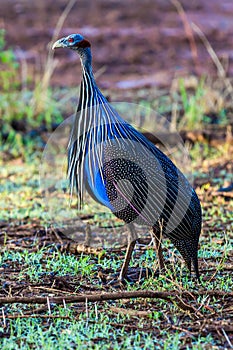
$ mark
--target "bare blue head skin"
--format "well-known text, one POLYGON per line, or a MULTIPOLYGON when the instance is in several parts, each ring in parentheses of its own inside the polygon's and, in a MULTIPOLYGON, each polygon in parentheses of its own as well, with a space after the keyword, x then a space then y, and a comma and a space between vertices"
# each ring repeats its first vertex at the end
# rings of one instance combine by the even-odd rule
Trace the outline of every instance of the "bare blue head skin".
POLYGON ((78 34, 70 34, 69 36, 61 38, 54 43, 52 47, 53 50, 59 48, 68 48, 77 51, 80 56, 83 66, 90 69, 91 65, 91 59, 92 61, 90 46, 91 48, 91 45, 89 41, 85 39, 82 35, 78 34))

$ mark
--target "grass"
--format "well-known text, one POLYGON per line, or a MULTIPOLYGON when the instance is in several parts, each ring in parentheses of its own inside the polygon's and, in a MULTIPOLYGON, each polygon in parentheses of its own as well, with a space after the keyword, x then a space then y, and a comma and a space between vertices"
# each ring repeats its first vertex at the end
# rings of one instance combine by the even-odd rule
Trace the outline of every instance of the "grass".
MULTIPOLYGON (((45 349, 72 349, 76 348, 81 349, 128 349, 132 347, 135 349, 152 349, 177 349, 183 345, 183 334, 178 332, 172 335, 167 335, 162 332, 160 340, 155 338, 153 333, 143 331, 143 325, 139 325, 136 332, 133 330, 128 330, 127 338, 124 337, 128 322, 137 320, 128 319, 125 315, 115 317, 114 313, 109 313, 109 316, 104 315, 96 308, 90 307, 87 320, 86 314, 82 313, 73 321, 71 321, 73 316, 71 311, 69 314, 68 319, 52 321, 48 326, 43 325, 43 320, 39 319, 20 319, 17 323, 17 329, 12 324, 11 331, 14 342, 4 341, 1 349, 21 349, 21 343, 24 349, 37 349, 41 348, 45 349), (126 327, 114 327, 114 321, 116 325, 121 324, 126 324, 126 327), (35 333, 37 334, 36 340, 35 333), (26 347, 24 344, 28 344, 26 347)), ((208 335, 205 337, 199 337, 190 343, 190 349, 206 349, 212 346, 213 342, 212 336, 208 335)), ((61 314, 61 310, 54 310, 54 314, 59 313, 61 314)), ((153 319, 153 314, 151 322, 153 325, 153 319)))
MULTIPOLYGON (((120 347, 126 349, 132 345, 136 348, 164 348, 175 349, 184 343, 193 349, 197 349, 210 346, 217 346, 221 343, 210 334, 204 336, 198 333, 194 335, 190 324, 190 334, 187 339, 187 326, 196 317, 185 313, 175 306, 161 301, 157 302, 145 301, 130 301, 126 302, 123 300, 118 302, 100 303, 84 305, 80 304, 68 305, 60 307, 51 304, 51 312, 46 307, 36 312, 35 307, 15 305, 4 307, 4 311, 9 317, 7 324, 8 336, 2 339, 2 348, 14 348, 25 349, 29 348, 58 349, 63 347, 72 349, 76 347, 97 349, 101 347, 108 349, 110 345, 114 348, 120 347), (171 325, 180 328, 184 327, 182 332, 168 330, 171 325), (10 315, 21 314, 23 318, 10 319, 10 315), (42 317, 33 315, 42 311, 42 317), (139 315, 144 310, 144 316, 139 315), (118 308, 117 314, 114 307, 118 308), (169 316, 169 322, 165 318, 169 316)), ((58 287, 59 276, 65 278, 67 285, 74 288, 72 292, 84 292, 87 284, 100 291, 104 289, 98 279, 96 270, 97 260, 86 255, 74 256, 59 252, 51 246, 49 249, 42 249, 29 254, 27 250, 19 253, 7 250, 2 254, 1 267, 12 270, 11 283, 3 285, 5 294, 13 282, 25 289, 30 287, 31 293, 35 294, 39 292, 45 294, 48 287, 49 295, 59 292, 58 287)), ((128 285, 126 289, 131 290, 138 289, 174 290, 174 284, 162 275, 159 279, 150 278, 141 285, 128 285)), ((207 289, 232 290, 232 280, 228 275, 219 277, 207 286, 207 289)), ((206 254, 205 248, 210 248, 208 241, 202 245, 200 259, 217 259, 213 250, 218 249, 219 243, 211 247, 211 254, 206 254)), ((106 256, 99 262, 107 268, 119 267, 118 260, 117 256, 110 259, 106 256)), ((150 250, 143 253, 138 261, 148 261, 148 251, 151 261, 155 259, 154 251, 150 250)), ((182 282, 185 289, 196 289, 195 283, 191 283, 183 278, 182 282)), ((207 305, 221 314, 218 300, 207 305)), ((198 299, 199 304, 206 305, 206 297, 204 296, 198 299)), ((230 244, 224 247, 227 257, 230 252, 230 244)), ((66 290, 60 285, 60 293, 66 290)), ((219 272, 224 272, 223 264, 219 272)), ((223 239, 220 234, 218 239, 223 239)), ((133 264, 137 263, 135 258, 133 264)), ((6 335, 5 330, 1 330, 6 335)), ((207 308, 206 315, 209 313, 207 308)))
MULTIPOLYGON (((179 348, 196 349, 222 348, 228 344, 222 328, 231 342, 231 334, 226 327, 231 316, 230 299, 209 298, 208 290, 216 290, 228 293, 232 291, 233 283, 231 275, 233 238, 231 234, 233 224, 230 212, 231 203, 226 197, 213 196, 210 203, 208 199, 216 184, 223 185, 225 178, 224 165, 219 153, 215 159, 213 151, 211 159, 218 161, 214 169, 209 168, 207 173, 200 168, 198 162, 193 162, 196 169, 196 180, 203 183, 197 188, 204 207, 204 226, 200 241, 199 256, 202 286, 198 287, 206 292, 193 301, 193 305, 202 313, 202 317, 185 311, 178 305, 162 300, 141 299, 123 300, 106 302, 65 304, 61 306, 53 304, 43 306, 39 305, 9 304, 2 307, 2 316, 0 330, 2 336, 0 342, 2 349, 72 349, 76 348, 85 349, 127 349, 132 346, 136 349, 175 349, 179 348), (210 177, 211 170, 215 170, 215 178, 210 177)), ((69 295, 82 293, 114 291, 114 287, 104 284, 99 276, 99 270, 104 274, 113 274, 119 271, 123 258, 124 250, 117 248, 110 253, 107 249, 100 254, 72 253, 68 250, 62 249, 60 239, 65 243, 69 238, 65 237, 58 239, 53 230, 44 217, 45 206, 37 204, 41 201, 37 175, 38 160, 34 159, 33 163, 15 166, 16 160, 4 164, 1 176, 1 207, 6 206, 12 210, 1 211, 1 239, 4 238, 1 249, 0 269, 2 273, 0 282, 2 286, 1 296, 12 295, 44 296, 69 295), (17 175, 22 169, 22 176, 17 175)), ((123 290, 159 290, 163 291, 186 290, 190 292, 199 290, 195 282, 187 277, 185 267, 169 241, 164 240, 165 256, 167 263, 167 273, 159 277, 153 276, 144 279, 139 283, 124 285, 123 290)), ((141 266, 149 268, 156 268, 157 262, 155 251, 151 248, 137 246, 130 267, 141 266)), ((95 215, 95 225, 106 220, 95 215)), ((193 158, 197 153, 197 143, 191 153, 193 158)))
POLYGON ((64 91, 59 91, 59 96, 56 97, 56 92, 54 93, 48 85, 45 86, 38 82, 38 78, 29 76, 21 78, 21 68, 12 49, 5 47, 5 34, 4 30, 0 30, 0 87, 1 94, 0 99, 0 125, 1 129, 0 142, 0 152, 6 153, 13 158, 25 155, 24 149, 27 148, 29 155, 35 151, 35 146, 39 146, 42 142, 39 136, 41 132, 51 131, 54 126, 60 123, 63 119, 62 114, 64 111, 62 108, 63 104, 58 102, 58 100, 63 101, 64 91))
MULTIPOLYGON (((201 275, 201 286, 189 278, 182 260, 169 241, 165 239, 163 243, 167 265, 167 272, 158 277, 154 272, 157 267, 157 259, 153 247, 147 247, 148 237, 143 237, 143 244, 137 246, 130 267, 143 267, 153 270, 151 276, 133 284, 115 287, 105 282, 104 277, 119 272, 124 256, 125 233, 121 222, 89 199, 82 213, 77 214, 75 197, 69 209, 63 212, 65 219, 68 212, 71 218, 78 218, 77 228, 81 233, 67 234, 66 226, 63 230, 57 218, 69 197, 66 191, 55 192, 46 197, 40 185, 39 169, 41 162, 42 150, 47 140, 46 133, 62 120, 62 104, 69 105, 69 112, 75 109, 71 91, 50 89, 48 83, 43 95, 45 99, 40 104, 41 88, 27 76, 32 88, 27 90, 19 77, 19 66, 11 49, 6 49, 3 32, 0 37, 0 61, 3 69, 0 74, 2 85, 0 105, 1 120, 0 149, 0 240, 1 244, 0 269, 0 297, 23 296, 48 296, 47 305, 17 303, 1 305, 0 326, 0 349, 143 349, 220 349, 231 347, 233 342, 232 317, 232 298, 228 295, 233 289, 232 273, 233 267, 233 245, 232 196, 216 192, 219 188, 232 182, 232 145, 224 141, 214 146, 205 141, 188 145, 194 174, 194 183, 203 206, 203 230, 200 240, 199 256, 201 275), (133 291, 142 289, 158 291, 195 293, 200 289, 203 293, 193 299, 185 298, 181 301, 194 307, 195 312, 187 311, 183 303, 154 299, 121 299, 116 301, 79 303, 57 305, 49 302, 49 298, 60 295, 65 296, 70 295, 119 291, 133 291), (93 233, 93 250, 88 253, 85 249, 78 251, 80 240, 85 238, 84 232, 88 222, 93 233), (50 200, 55 202, 56 211, 51 215, 47 205, 50 200), (224 297, 209 296, 208 291, 217 291, 226 293, 224 297)), ((207 78, 197 79, 174 80, 172 91, 161 94, 158 99, 147 91, 137 91, 136 100, 143 106, 155 109, 168 117, 172 130, 186 128, 191 130, 197 125, 201 128, 207 128, 215 124, 224 126, 231 122, 231 112, 229 96, 224 93, 224 87, 209 82, 207 78), (206 105, 207 100, 212 102, 206 105)))

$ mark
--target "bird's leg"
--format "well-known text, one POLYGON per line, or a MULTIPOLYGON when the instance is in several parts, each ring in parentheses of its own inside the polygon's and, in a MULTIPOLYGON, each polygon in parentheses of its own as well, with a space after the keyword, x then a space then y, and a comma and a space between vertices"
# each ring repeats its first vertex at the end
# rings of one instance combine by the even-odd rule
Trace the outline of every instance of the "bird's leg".
POLYGON ((134 226, 132 223, 127 225, 129 231, 128 240, 128 244, 124 260, 119 277, 120 282, 121 281, 125 279, 126 279, 128 270, 128 268, 132 254, 133 251, 138 237, 135 230, 134 226))
POLYGON ((161 272, 164 268, 165 270, 165 265, 164 261, 162 248, 161 244, 162 236, 162 226, 160 225, 159 229, 155 227, 152 228, 154 237, 155 237, 155 241, 156 251, 158 259, 159 265, 159 269, 161 272))

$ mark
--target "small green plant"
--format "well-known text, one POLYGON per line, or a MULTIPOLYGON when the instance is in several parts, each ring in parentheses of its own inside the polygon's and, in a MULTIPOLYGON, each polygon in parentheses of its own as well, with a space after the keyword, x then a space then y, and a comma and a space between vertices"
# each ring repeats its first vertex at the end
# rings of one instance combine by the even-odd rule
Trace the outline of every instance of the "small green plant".
POLYGON ((206 125, 210 124, 227 125, 229 121, 228 112, 228 103, 225 95, 224 89, 221 87, 216 88, 214 84, 209 82, 205 77, 198 79, 191 79, 186 81, 185 79, 179 79, 176 92, 175 91, 176 112, 179 111, 179 116, 177 119, 178 123, 177 127, 180 129, 186 128, 191 130, 195 128, 198 129, 202 128, 206 125))
POLYGON ((0 151, 8 152, 13 158, 33 150, 31 146, 29 151, 27 145, 33 140, 35 146, 38 140, 31 131, 40 128, 50 130, 54 124, 60 123, 63 119, 60 110, 59 103, 54 98, 53 93, 48 84, 45 86, 39 81, 27 76, 24 80, 31 82, 32 87, 30 90, 25 87, 20 78, 21 68, 20 64, 17 60, 13 50, 10 48, 6 48, 5 34, 5 30, 0 30, 0 118, 0 151))
POLYGON ((19 84, 17 80, 18 71, 19 65, 13 52, 11 49, 5 49, 5 34, 4 30, 0 30, 0 65, 4 67, 0 71, 0 86, 2 91, 8 91, 19 87, 19 84))
POLYGON ((184 112, 184 117, 181 119, 180 124, 191 129, 194 127, 203 123, 204 105, 203 107, 202 99, 205 93, 204 88, 204 79, 201 79, 194 92, 194 94, 190 95, 187 90, 185 86, 183 78, 182 80, 181 78, 179 88, 180 86, 180 93, 182 105, 184 112))

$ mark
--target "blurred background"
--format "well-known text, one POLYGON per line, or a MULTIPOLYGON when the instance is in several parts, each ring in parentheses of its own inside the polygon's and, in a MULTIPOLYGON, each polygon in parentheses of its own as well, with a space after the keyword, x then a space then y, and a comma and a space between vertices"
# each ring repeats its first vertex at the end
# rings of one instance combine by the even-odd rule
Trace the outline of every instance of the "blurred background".
POLYGON ((233 3, 229 0, 207 2, 200 0, 189 1, 185 0, 149 0, 109 1, 59 0, 55 2, 48 0, 41 0, 34 2, 27 0, 2 0, 0 16, 1 29, 0 56, 1 69, 0 78, 2 94, 0 106, 2 140, 7 142, 3 148, 14 155, 22 153, 20 145, 23 141, 21 132, 28 133, 37 128, 54 129, 64 118, 73 113, 77 100, 81 69, 76 53, 70 50, 57 50, 55 60, 51 51, 51 43, 59 37, 73 33, 82 33, 92 44, 93 62, 98 84, 111 101, 126 101, 146 104, 166 116, 179 131, 184 128, 198 129, 205 124, 227 125, 232 118, 231 114, 232 88, 230 80, 233 72, 232 56, 233 38, 233 29, 232 25, 233 3), (8 147, 10 141, 15 141, 16 132, 18 147, 15 151, 8 147))
MULTIPOLYGON (((232 26, 233 6, 232 1, 228 0, 207 2, 202 0, 187 1, 167 0, 148 0, 144 1, 134 0, 125 1, 117 0, 103 0, 91 1, 77 0, 70 2, 70 10, 63 22, 59 35, 63 36, 72 33, 82 33, 92 42, 95 70, 102 69, 100 83, 103 87, 112 89, 116 88, 169 87, 174 77, 192 74, 216 74, 216 68, 200 38, 190 27, 191 22, 195 23, 201 29, 212 45, 228 74, 232 75, 233 69, 232 62, 233 30, 232 26)), ((48 0, 39 0, 35 2, 28 0, 1 0, 1 27, 5 29, 6 35, 6 47, 12 47, 18 60, 26 62, 30 73, 43 71, 48 53, 48 45, 52 38, 57 24, 69 1, 65 0, 59 0, 55 2, 48 0)), ((77 58, 74 52, 64 50, 60 55, 59 62, 56 73, 52 77, 51 84, 59 86, 68 85, 76 86, 79 81, 79 65, 75 63, 77 58)))
MULTIPOLYGON (((76 53, 70 50, 57 50, 55 60, 50 50, 52 40, 71 33, 82 33, 92 44, 94 67, 98 83, 110 100, 117 101, 141 102, 157 110, 169 119, 173 118, 173 128, 180 130, 184 128, 200 129, 200 125, 209 124, 226 124, 232 121, 231 113, 232 87, 230 81, 233 71, 232 59, 233 35, 232 21, 233 3, 229 0, 207 2, 200 0, 189 1, 185 0, 149 0, 109 1, 59 0, 55 2, 48 0, 41 0, 34 2, 27 0, 2 0, 0 17, 1 29, 1 75, 2 103, 0 103, 1 129, 4 141, 11 134, 12 139, 17 131, 23 132, 44 126, 48 129, 53 128, 74 111, 77 102, 78 88, 81 77, 80 65, 76 53)), ((19 134, 18 139, 23 135, 19 134)))

